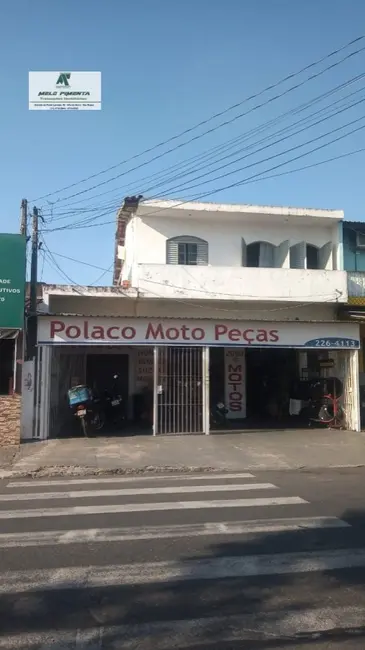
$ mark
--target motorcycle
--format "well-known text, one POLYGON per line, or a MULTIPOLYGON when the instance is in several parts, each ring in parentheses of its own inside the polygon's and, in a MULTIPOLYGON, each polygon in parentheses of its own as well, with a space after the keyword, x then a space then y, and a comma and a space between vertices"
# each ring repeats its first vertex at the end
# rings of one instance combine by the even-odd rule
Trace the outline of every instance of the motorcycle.
POLYGON ((87 437, 93 431, 102 429, 105 423, 105 417, 102 409, 100 400, 96 397, 94 397, 92 392, 86 385, 80 385, 70 389, 68 392, 69 407, 73 410, 74 415, 79 419, 84 436, 87 437))
POLYGON ((104 394, 105 410, 106 418, 110 424, 119 426, 125 420, 123 404, 123 399, 119 391, 118 380, 120 375, 116 374, 113 377, 113 383, 110 391, 105 391, 104 394))
POLYGON ((219 402, 217 403, 216 403, 213 409, 211 409, 210 415, 212 424, 219 425, 223 425, 226 421, 226 417, 228 413, 228 410, 223 402, 219 402))

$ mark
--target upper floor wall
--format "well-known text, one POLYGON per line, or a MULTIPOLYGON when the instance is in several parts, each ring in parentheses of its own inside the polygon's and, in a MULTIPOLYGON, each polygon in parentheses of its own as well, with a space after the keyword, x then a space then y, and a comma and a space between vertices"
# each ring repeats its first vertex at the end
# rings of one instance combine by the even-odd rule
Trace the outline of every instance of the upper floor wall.
POLYGON ((123 277, 134 264, 159 264, 202 265, 232 267, 288 268, 303 269, 341 270, 343 262, 341 223, 342 211, 312 210, 251 206, 221 206, 217 204, 187 204, 179 206, 174 201, 142 203, 127 224, 124 252, 125 265, 123 277))

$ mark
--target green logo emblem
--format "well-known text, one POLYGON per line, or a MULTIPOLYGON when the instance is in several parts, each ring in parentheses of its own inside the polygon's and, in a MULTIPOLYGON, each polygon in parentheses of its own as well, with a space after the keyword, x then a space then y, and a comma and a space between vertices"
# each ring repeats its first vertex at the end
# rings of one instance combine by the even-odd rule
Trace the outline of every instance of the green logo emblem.
POLYGON ((56 86, 62 86, 69 87, 69 80, 71 76, 71 73, 60 73, 58 79, 56 83, 56 86))

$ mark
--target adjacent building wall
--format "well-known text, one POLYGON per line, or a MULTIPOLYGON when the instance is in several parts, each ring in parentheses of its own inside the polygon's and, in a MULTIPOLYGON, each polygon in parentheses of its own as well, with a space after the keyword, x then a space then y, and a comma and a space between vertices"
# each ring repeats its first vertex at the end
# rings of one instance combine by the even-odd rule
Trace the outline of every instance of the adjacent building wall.
POLYGON ((18 445, 20 441, 21 402, 21 396, 16 394, 12 395, 6 396, 0 396, 0 446, 18 445))

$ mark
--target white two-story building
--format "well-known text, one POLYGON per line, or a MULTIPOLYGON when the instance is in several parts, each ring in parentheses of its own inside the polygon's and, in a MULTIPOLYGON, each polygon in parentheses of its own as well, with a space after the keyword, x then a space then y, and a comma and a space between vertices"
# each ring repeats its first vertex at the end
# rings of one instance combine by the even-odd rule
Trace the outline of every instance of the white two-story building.
POLYGON ((347 302, 347 279, 343 268, 342 211, 262 206, 166 201, 142 201, 133 197, 126 199, 118 214, 113 288, 48 287, 45 294, 46 312, 39 320, 39 343, 42 365, 39 381, 42 387, 37 435, 44 438, 59 418, 61 397, 69 386, 72 373, 88 383, 102 382, 116 369, 123 378, 123 389, 130 422, 144 422, 152 433, 208 433, 222 425, 215 406, 222 401, 229 410, 223 427, 235 429, 307 425, 306 416, 302 420, 288 408, 307 399, 301 394, 306 379, 332 375, 341 380, 347 427, 359 430, 358 363, 359 334, 357 324, 337 320, 338 306, 347 302))

